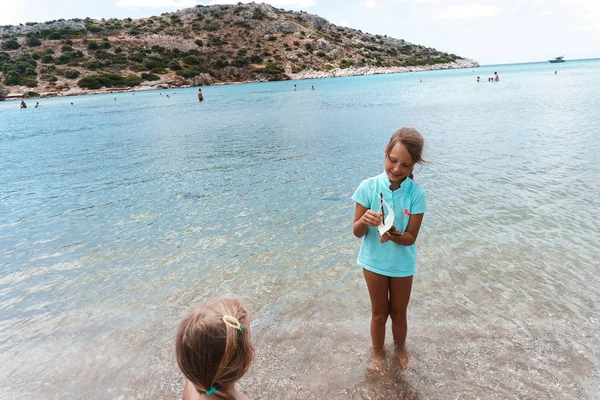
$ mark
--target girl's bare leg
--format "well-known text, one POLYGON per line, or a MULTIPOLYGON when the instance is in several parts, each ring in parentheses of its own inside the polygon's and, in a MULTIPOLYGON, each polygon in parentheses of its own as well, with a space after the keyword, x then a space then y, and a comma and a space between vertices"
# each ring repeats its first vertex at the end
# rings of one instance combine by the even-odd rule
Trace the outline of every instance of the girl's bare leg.
POLYGON ((409 355, 405 347, 407 332, 407 308, 410 298, 412 288, 413 276, 400 278, 390 278, 390 313, 392 320, 392 330, 395 347, 396 357, 400 364, 401 368, 408 368, 409 355))
POLYGON ((392 332, 395 345, 400 346, 404 346, 407 334, 407 309, 412 288, 413 276, 397 278, 390 278, 390 313, 392 320, 392 332))
POLYGON ((389 284, 390 278, 364 269, 363 270, 368 289, 371 302, 372 314, 370 328, 373 348, 375 351, 382 350, 385 342, 385 328, 388 317, 390 314, 389 289, 389 284))

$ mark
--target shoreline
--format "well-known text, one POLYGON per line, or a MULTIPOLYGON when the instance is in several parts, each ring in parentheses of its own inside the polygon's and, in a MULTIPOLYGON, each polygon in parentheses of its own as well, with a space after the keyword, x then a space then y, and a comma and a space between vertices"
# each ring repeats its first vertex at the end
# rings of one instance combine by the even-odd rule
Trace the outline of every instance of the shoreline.
POLYGON ((341 77, 372 75, 397 73, 418 72, 423 72, 439 70, 472 68, 479 67, 479 63, 473 60, 467 59, 462 59, 451 63, 425 65, 421 66, 399 67, 375 67, 371 66, 359 67, 351 67, 343 69, 335 68, 326 71, 304 70, 297 73, 286 73, 291 80, 314 79, 341 77))
MULTIPOLYGON (((344 69, 336 68, 323 71, 308 69, 295 74, 290 72, 285 74, 292 81, 298 80, 331 78, 357 76, 386 74, 416 72, 423 72, 439 70, 473 68, 481 66, 477 61, 466 59, 462 59, 451 63, 404 67, 349 67, 344 69)), ((210 85, 196 85, 188 81, 182 85, 171 85, 164 81, 148 82, 144 82, 140 86, 123 88, 84 89, 77 87, 61 92, 50 92, 46 91, 40 92, 40 96, 30 97, 26 97, 27 89, 20 89, 24 92, 9 92, 3 101, 33 99, 60 97, 66 97, 83 95, 106 94, 118 92, 136 92, 152 90, 164 90, 205 86, 214 86, 268 82, 285 81, 283 80, 271 81, 266 79, 238 82, 216 82, 210 85)))

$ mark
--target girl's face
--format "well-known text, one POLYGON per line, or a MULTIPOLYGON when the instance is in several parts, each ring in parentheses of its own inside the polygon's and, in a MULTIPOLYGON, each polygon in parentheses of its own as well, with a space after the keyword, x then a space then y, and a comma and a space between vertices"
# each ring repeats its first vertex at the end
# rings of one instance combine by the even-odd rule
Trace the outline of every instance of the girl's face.
POLYGON ((410 154, 401 143, 397 143, 386 156, 385 159, 384 169, 390 181, 397 183, 402 182, 412 171, 414 163, 410 154))

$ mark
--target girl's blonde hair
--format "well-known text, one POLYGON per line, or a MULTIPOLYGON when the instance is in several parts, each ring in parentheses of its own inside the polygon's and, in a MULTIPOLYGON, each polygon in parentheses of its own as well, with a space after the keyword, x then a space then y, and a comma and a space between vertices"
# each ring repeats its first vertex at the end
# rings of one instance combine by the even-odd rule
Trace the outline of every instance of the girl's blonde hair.
POLYGON ((249 323, 247 313, 239 300, 235 299, 218 299, 198 307, 187 316, 181 323, 178 329, 176 339, 176 356, 179 367, 188 380, 195 386, 199 393, 204 394, 214 388, 213 394, 216 399, 233 400, 231 396, 225 392, 224 387, 232 384, 239 380, 247 371, 254 357, 254 348, 250 338, 249 323), (224 322, 223 316, 231 316, 241 323, 242 329, 236 329, 224 322))
MULTIPOLYGON (((399 143, 405 147, 412 159, 414 164, 424 164, 428 163, 422 158, 424 143, 423 137, 417 129, 410 127, 403 127, 395 132, 391 137, 385 150, 385 156, 387 157, 395 145, 399 143)), ((412 170, 409 176, 412 180, 413 178, 412 170)))

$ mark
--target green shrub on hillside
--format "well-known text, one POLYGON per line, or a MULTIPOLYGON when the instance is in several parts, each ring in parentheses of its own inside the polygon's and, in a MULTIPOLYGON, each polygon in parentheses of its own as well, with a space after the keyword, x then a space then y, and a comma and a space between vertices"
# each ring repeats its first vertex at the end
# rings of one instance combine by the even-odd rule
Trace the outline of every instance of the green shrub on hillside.
POLYGON ((80 75, 79 71, 75 70, 68 69, 64 71, 64 76, 68 79, 75 79, 79 77, 80 75))
POLYGON ((419 59, 411 59, 413 60, 408 60, 403 63, 405 67, 406 66, 421 66, 426 65, 429 63, 425 60, 419 59))
POLYGON ((37 87, 38 85, 38 84, 37 80, 33 77, 24 77, 20 79, 20 84, 29 87, 37 87))
POLYGON ((339 66, 340 69, 345 69, 353 65, 354 64, 353 61, 348 60, 344 59, 340 61, 339 66))
POLYGON ((177 71, 182 69, 182 68, 178 61, 174 60, 170 62, 169 61, 168 68, 171 69, 173 71, 177 71))
POLYGON ((268 62, 264 68, 259 68, 254 71, 259 72, 273 74, 283 73, 284 71, 284 67, 274 62, 268 62))
POLYGON ((231 65, 238 68, 242 68, 248 65, 248 59, 247 59, 244 57, 236 57, 231 63, 231 65))
POLYGON ((265 19, 266 15, 262 10, 258 9, 254 9, 252 18, 257 20, 261 20, 265 19))
POLYGON ((106 88, 114 87, 137 86, 144 80, 136 75, 131 75, 124 77, 118 74, 110 73, 105 73, 98 75, 91 75, 82 79, 77 82, 78 86, 82 88, 94 89, 98 89, 102 87, 108 87, 106 88))
POLYGON ((142 62, 145 67, 150 70, 151 70, 154 68, 162 67, 162 62, 153 58, 144 58, 142 62))
POLYGON ((41 42, 38 37, 37 37, 33 35, 28 35, 26 41, 27 45, 30 47, 36 47, 41 45, 41 42))
POLYGON ((0 52, 0 71, 3 71, 5 82, 8 85, 38 85, 35 80, 37 63, 31 54, 25 54, 15 58, 11 58, 6 52, 0 52), (31 79, 25 81, 21 81, 29 76, 31 79))
POLYGON ((189 55, 184 57, 183 56, 182 60, 185 64, 190 65, 196 65, 200 64, 200 61, 198 57, 197 56, 189 55))
POLYGON ((151 73, 142 73, 141 76, 141 78, 147 81, 156 81, 161 79, 160 77, 151 73))
POLYGON ((202 73, 207 72, 197 66, 188 66, 176 72, 176 74, 184 78, 192 78, 202 73))
POLYGON ((0 69, 1 71, 2 64, 5 62, 9 61, 10 59, 11 58, 9 53, 5 52, 0 52, 0 69))
POLYGON ((210 41, 210 45, 213 46, 220 46, 228 44, 228 42, 223 40, 222 39, 218 37, 211 36, 209 37, 210 41))
POLYGON ((15 38, 10 38, 2 44, 1 48, 4 50, 15 50, 20 48, 21 46, 15 38))
POLYGON ((213 63, 214 68, 221 69, 222 69, 229 66, 229 62, 226 60, 220 59, 213 63))
POLYGON ((131 87, 140 85, 143 81, 144 80, 140 77, 136 75, 129 75, 125 77, 123 81, 125 85, 125 86, 129 86, 131 87))
POLYGON ((59 79, 54 75, 43 75, 42 74, 41 79, 46 81, 49 82, 55 82, 59 79))
POLYGON ((97 34, 103 31, 103 28, 100 26, 96 24, 88 24, 90 25, 86 25, 86 27, 89 32, 97 34))
POLYGON ((104 68, 104 64, 93 58, 84 63, 84 67, 89 70, 99 70, 103 68, 104 68))
POLYGON ((143 64, 135 63, 131 63, 133 64, 129 64, 129 69, 135 72, 138 72, 147 71, 147 69, 143 64))

